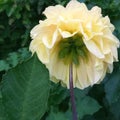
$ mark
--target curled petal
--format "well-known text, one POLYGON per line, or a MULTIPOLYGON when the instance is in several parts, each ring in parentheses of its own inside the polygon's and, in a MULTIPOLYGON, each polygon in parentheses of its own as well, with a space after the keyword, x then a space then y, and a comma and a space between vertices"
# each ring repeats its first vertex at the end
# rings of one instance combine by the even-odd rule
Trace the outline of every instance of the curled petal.
POLYGON ((62 13, 64 13, 65 9, 64 7, 60 5, 55 5, 57 6, 53 6, 47 7, 43 13, 44 14, 45 14, 47 18, 57 17, 58 16, 62 13))
POLYGON ((103 57, 104 59, 104 54, 102 54, 102 53, 98 46, 91 40, 87 41, 85 39, 83 40, 86 46, 91 53, 97 57, 102 59, 103 57))
POLYGON ((30 45, 30 49, 34 55, 34 52, 36 52, 39 59, 45 64, 49 62, 49 50, 45 47, 43 43, 42 43, 38 40, 33 40, 30 45), (41 51, 42 51, 42 52, 41 53, 41 51))

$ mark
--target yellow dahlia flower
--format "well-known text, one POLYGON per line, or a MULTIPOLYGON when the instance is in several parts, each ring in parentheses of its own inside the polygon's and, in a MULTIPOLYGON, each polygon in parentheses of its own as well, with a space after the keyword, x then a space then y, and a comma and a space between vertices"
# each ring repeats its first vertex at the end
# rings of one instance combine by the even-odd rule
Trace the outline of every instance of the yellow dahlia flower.
POLYGON ((113 68, 113 62, 118 61, 117 48, 119 45, 119 41, 112 33, 114 30, 114 26, 111 24, 108 16, 103 17, 101 13, 101 8, 96 6, 89 10, 87 9, 86 5, 75 0, 73 0, 68 3, 66 7, 59 5, 47 7, 43 13, 46 17, 45 21, 40 20, 39 24, 34 27, 31 32, 32 41, 30 45, 30 49, 32 53, 36 52, 41 62, 46 65, 49 71, 50 75, 50 79, 55 82, 61 81, 61 83, 69 88, 69 67, 72 62, 73 64, 73 86, 82 89, 91 85, 99 83, 104 77, 107 72, 112 72, 113 68))

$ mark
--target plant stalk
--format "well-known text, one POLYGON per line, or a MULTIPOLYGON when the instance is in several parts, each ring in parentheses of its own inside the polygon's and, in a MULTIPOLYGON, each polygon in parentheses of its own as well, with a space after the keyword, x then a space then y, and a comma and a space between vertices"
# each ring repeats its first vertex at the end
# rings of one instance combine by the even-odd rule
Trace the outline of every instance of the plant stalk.
POLYGON ((73 84, 73 66, 74 65, 70 64, 69 73, 69 78, 70 92, 71 104, 72 108, 73 120, 78 120, 76 108, 75 101, 74 91, 73 84))

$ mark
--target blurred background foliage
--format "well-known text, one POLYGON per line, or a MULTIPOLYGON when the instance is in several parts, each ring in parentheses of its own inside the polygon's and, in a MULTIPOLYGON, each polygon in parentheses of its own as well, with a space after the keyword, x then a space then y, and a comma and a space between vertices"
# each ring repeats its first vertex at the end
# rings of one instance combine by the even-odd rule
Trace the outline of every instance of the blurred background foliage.
MULTIPOLYGON (((42 13, 43 11, 47 6, 59 4, 65 5, 70 1, 68 0, 0 0, 0 82, 3 74, 10 69, 14 67, 18 64, 24 61, 29 58, 30 58, 31 54, 29 51, 29 44, 31 40, 30 35, 30 30, 37 24, 40 19, 44 19, 45 17, 42 13)), ((99 85, 95 85, 91 88, 88 88, 84 90, 75 90, 77 108, 80 120, 120 120, 120 61, 114 64, 114 70, 112 74, 107 74, 103 82, 99 85)), ((42 120, 68 120, 71 115, 69 95, 69 91, 67 89, 63 88, 58 84, 56 85, 51 83, 51 90, 49 98, 48 109, 44 116, 43 116, 42 120)), ((96 5, 102 8, 103 17, 104 16, 108 15, 110 17, 111 21, 115 26, 116 28, 114 32, 114 33, 120 40, 120 0, 77 0, 80 2, 85 2, 89 9, 92 7, 96 5)), ((4 111, 2 106, 0 109, 0 114, 4 115, 3 111, 4 111)), ((120 49, 118 49, 119 53, 119 61, 120 59, 120 49)), ((1 105, 1 95, 0 93, 0 107, 1 105)), ((0 120, 3 120, 3 118, 0 118, 0 120)))

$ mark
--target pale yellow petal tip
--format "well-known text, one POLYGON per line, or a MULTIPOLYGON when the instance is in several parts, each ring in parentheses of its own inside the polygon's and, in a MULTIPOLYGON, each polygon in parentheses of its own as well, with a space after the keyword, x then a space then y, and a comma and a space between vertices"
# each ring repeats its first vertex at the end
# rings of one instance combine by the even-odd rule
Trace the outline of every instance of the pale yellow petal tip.
POLYGON ((83 10, 87 10, 87 8, 85 4, 86 3, 81 3, 76 0, 71 0, 66 6, 67 9, 77 9, 82 8, 83 10))

